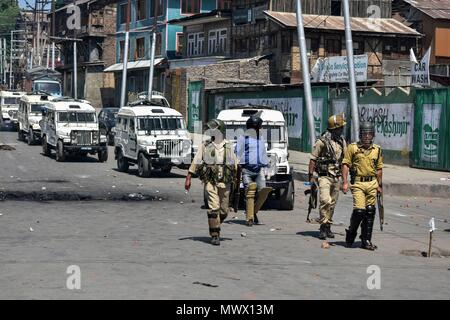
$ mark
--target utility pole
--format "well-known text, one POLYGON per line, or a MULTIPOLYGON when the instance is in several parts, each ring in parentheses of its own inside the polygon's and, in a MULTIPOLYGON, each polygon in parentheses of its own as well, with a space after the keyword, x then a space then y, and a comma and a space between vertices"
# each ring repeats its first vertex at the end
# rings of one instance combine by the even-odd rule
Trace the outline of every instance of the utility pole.
POLYGON ((73 69, 74 93, 73 92, 74 99, 77 99, 77 42, 75 41, 73 41, 73 69))
POLYGON ((4 82, 3 81, 3 40, 4 39, 0 38, 0 83, 4 82))
POLYGON ((152 96, 153 83, 154 71, 155 50, 156 46, 156 34, 155 30, 152 34, 151 49, 151 54, 149 74, 148 94, 148 99, 151 100, 152 96))
POLYGON ((359 135, 359 117, 357 95, 355 74, 354 67, 353 46, 351 30, 351 25, 349 8, 349 4, 348 0, 343 0, 343 6, 345 25, 346 47, 348 66, 348 70, 349 82, 351 98, 351 109, 353 129, 353 139, 358 139, 359 135))
POLYGON ((313 147, 316 139, 315 135, 315 131, 314 118, 312 106, 312 98, 310 78, 309 68, 309 64, 306 49, 306 42, 302 14, 301 1, 297 0, 297 25, 298 39, 300 50, 303 81, 305 101, 307 114, 308 126, 311 147, 313 147))
POLYGON ((131 4, 131 0, 128 0, 127 11, 127 19, 126 24, 125 41, 124 46, 123 61, 122 82, 121 90, 120 105, 121 108, 125 106, 125 100, 127 80, 127 66, 128 58, 129 36, 129 28, 130 20, 131 4))

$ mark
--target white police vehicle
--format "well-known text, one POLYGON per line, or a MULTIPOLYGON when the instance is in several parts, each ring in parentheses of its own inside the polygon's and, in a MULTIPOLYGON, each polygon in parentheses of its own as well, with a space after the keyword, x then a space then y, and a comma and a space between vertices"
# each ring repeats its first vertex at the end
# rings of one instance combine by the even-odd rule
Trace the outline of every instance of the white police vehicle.
POLYGON ((165 173, 170 173, 173 166, 181 168, 187 168, 191 162, 192 154, 192 143, 189 137, 183 117, 178 111, 167 107, 163 104, 155 104, 153 100, 149 101, 144 99, 131 103, 119 110, 115 130, 115 156, 117 160, 118 171, 125 172, 128 170, 130 165, 138 164, 138 175, 141 177, 150 177, 153 168, 160 169, 165 173))
POLYGON ((97 154, 100 162, 104 162, 108 160, 107 137, 100 135, 99 125, 95 109, 88 101, 69 98, 58 98, 48 102, 43 110, 43 118, 40 122, 42 133, 41 132, 43 153, 49 157, 52 149, 56 151, 56 161, 64 161, 67 155, 78 155, 97 154))
POLYGON ((253 105, 246 105, 232 107, 228 109, 220 111, 217 117, 225 123, 226 127, 226 138, 235 142, 239 136, 244 135, 246 128, 246 123, 249 117, 258 113, 263 122, 261 133, 266 142, 267 150, 267 154, 269 158, 269 166, 266 170, 266 185, 274 189, 271 196, 273 198, 279 199, 280 209, 285 210, 293 210, 295 191, 292 173, 293 172, 288 160, 289 155, 288 150, 288 135, 286 122, 281 112, 270 107, 253 105))
POLYGON ((0 92, 0 112, 1 116, 0 118, 2 127, 7 122, 16 127, 18 123, 18 111, 20 99, 25 93, 24 92, 20 92, 8 91, 4 90, 0 92))
POLYGON ((42 111, 46 104, 54 98, 46 94, 31 93, 26 95, 22 96, 20 100, 18 112, 18 139, 22 141, 26 139, 29 145, 30 145, 40 140, 41 136, 41 128, 39 123, 42 119, 42 111))

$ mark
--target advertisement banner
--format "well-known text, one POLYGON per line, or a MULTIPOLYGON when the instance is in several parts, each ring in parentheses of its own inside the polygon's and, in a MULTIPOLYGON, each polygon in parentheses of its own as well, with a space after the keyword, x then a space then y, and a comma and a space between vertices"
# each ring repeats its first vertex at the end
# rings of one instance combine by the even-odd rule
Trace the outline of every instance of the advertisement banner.
POLYGON ((288 136, 291 138, 300 138, 302 134, 302 126, 303 118, 302 120, 303 99, 298 97, 294 97, 290 98, 267 98, 245 99, 230 99, 226 100, 225 108, 229 108, 233 106, 239 106, 249 104, 267 106, 271 107, 282 112, 286 121, 288 129, 288 136))
MULTIPOLYGON (((349 82, 347 56, 336 56, 338 57, 319 58, 316 63, 311 72, 312 78, 311 82, 349 82)), ((367 81, 368 57, 367 55, 354 55, 354 65, 356 81, 361 82, 367 81)))
POLYGON ((360 121, 369 121, 375 123, 375 136, 374 143, 380 145, 383 149, 401 151, 412 151, 413 125, 413 111, 414 105, 411 103, 399 103, 397 104, 362 104, 358 105, 360 117, 360 121))
POLYGON ((437 163, 439 159, 439 129, 442 106, 442 104, 423 104, 422 125, 422 136, 423 138, 421 152, 421 160, 433 163, 437 163))
MULTIPOLYGON (((430 84, 429 66, 430 62, 431 47, 430 47, 425 54, 419 63, 412 62, 411 70, 411 74, 412 78, 411 81, 411 85, 416 86, 429 86, 430 84)), ((414 59, 412 58, 410 59, 414 60, 416 58, 414 56, 414 59)))

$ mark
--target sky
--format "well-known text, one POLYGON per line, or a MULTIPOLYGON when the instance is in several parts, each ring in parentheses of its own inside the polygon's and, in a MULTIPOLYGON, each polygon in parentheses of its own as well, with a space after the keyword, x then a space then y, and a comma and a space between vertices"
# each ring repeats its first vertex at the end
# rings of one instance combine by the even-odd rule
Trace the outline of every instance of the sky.
MULTIPOLYGON (((25 9, 29 9, 26 5, 26 1, 24 0, 19 0, 19 7, 25 9)), ((33 8, 35 4, 35 0, 27 0, 28 4, 29 3, 33 8)), ((50 4, 49 5, 50 7, 50 4)))

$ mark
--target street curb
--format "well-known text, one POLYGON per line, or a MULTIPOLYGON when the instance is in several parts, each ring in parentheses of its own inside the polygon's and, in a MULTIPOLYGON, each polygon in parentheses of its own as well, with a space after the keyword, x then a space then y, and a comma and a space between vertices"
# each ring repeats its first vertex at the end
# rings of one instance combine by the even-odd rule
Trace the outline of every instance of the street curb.
MULTIPOLYGON (((396 196, 424 197, 442 198, 446 198, 450 197, 450 185, 444 185, 438 184, 434 185, 426 184, 417 184, 395 183, 388 182, 384 181, 383 186, 384 194, 396 196)), ((308 173, 301 171, 297 171, 293 170, 293 178, 298 181, 307 182, 308 180, 308 173)))

